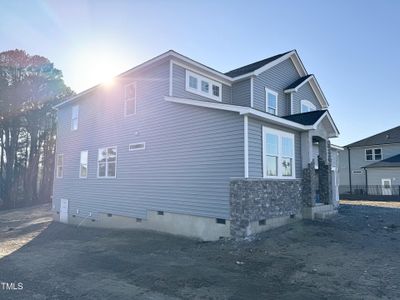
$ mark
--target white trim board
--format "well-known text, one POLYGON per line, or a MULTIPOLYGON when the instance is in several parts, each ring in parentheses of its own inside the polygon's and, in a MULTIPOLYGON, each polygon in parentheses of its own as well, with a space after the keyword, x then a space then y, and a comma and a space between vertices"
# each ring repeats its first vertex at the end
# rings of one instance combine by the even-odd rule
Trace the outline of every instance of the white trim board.
POLYGON ((246 115, 269 122, 275 124, 281 125, 286 127, 298 130, 303 131, 314 129, 313 126, 307 126, 291 121, 282 118, 277 116, 260 111, 254 109, 249 107, 238 106, 229 104, 213 102, 174 97, 165 96, 164 99, 170 102, 190 105, 209 108, 222 110, 234 112, 238 113, 242 115, 246 115))
POLYGON ((244 115, 244 177, 247 178, 249 177, 249 154, 248 137, 248 116, 246 115, 244 115))
POLYGON ((316 129, 325 116, 327 117, 331 124, 335 134, 329 137, 337 137, 339 133, 328 111, 325 112, 314 125, 303 125, 280 117, 260 111, 250 107, 246 107, 216 102, 196 100, 191 99, 174 97, 164 96, 164 99, 169 102, 191 105, 201 107, 216 109, 234 112, 238 113, 242 115, 247 115, 260 120, 283 126, 285 127, 302 131, 306 131, 316 129))

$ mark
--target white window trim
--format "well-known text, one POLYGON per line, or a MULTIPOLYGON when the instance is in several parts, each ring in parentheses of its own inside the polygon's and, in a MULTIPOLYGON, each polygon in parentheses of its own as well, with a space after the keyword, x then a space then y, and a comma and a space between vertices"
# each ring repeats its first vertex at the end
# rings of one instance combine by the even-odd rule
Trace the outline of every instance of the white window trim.
MULTIPOLYGON (((268 114, 269 113, 268 110, 269 106, 268 105, 268 93, 272 94, 276 96, 276 102, 275 115, 278 116, 278 99, 279 95, 278 92, 277 92, 266 87, 265 88, 265 110, 268 114)), ((272 113, 271 115, 273 115, 272 113)))
POLYGON ((97 178, 100 179, 112 179, 117 178, 117 167, 118 155, 118 151, 117 146, 106 146, 104 147, 100 147, 97 152, 97 178), (108 176, 108 169, 107 160, 106 163, 106 168, 105 172, 106 176, 99 177, 99 158, 98 154, 100 149, 104 149, 102 148, 107 148, 105 149, 111 148, 115 148, 116 150, 115 170, 115 176, 108 176))
POLYGON ((84 179, 88 177, 88 165, 89 159, 88 154, 88 150, 84 150, 80 152, 80 156, 79 169, 79 177, 80 179, 84 179), (86 176, 81 176, 81 170, 82 164, 83 166, 81 159, 82 161, 82 153, 85 152, 86 152, 87 159, 86 168, 86 176))
POLYGON ((191 93, 192 93, 205 97, 221 102, 222 102, 222 84, 209 78, 203 76, 188 70, 185 70, 186 74, 185 86, 185 90, 191 93), (190 87, 189 82, 189 77, 191 76, 197 78, 198 82, 197 89, 190 87), (208 93, 201 90, 201 81, 206 81, 209 85, 209 91, 208 93), (218 97, 213 95, 213 90, 212 86, 214 85, 218 87, 220 92, 218 97))
POLYGON ((128 151, 136 151, 145 150, 146 148, 146 143, 144 142, 140 142, 138 143, 130 143, 128 146, 128 151), (143 148, 131 149, 131 145, 132 146, 134 145, 143 145, 143 148))
POLYGON ((57 154, 56 161, 56 178, 63 178, 64 164, 64 154, 57 154), (61 172, 61 176, 59 176, 58 171, 58 157, 62 157, 61 172))
POLYGON ((304 105, 310 108, 310 111, 314 111, 316 110, 316 106, 311 102, 308 100, 304 99, 300 101, 300 112, 303 113, 302 106, 303 108, 303 104, 304 105))
POLYGON ((295 149, 295 134, 287 132, 270 128, 263 125, 262 132, 262 152, 263 158, 262 156, 263 166, 263 178, 274 179, 296 179, 296 167, 295 162, 296 158, 295 149), (278 140, 278 172, 277 176, 266 176, 266 160, 265 158, 267 154, 265 144, 265 135, 270 132, 271 134, 278 135, 279 139, 278 140), (292 176, 283 176, 280 165, 282 157, 281 151, 282 145, 282 137, 291 138, 293 142, 293 146, 292 169, 292 176))
POLYGON ((383 160, 383 153, 382 148, 367 148, 365 149, 364 150, 364 155, 365 153, 364 157, 365 161, 369 161, 367 162, 374 161, 379 161, 383 160), (378 159, 380 160, 375 159, 375 150, 380 150, 381 152, 381 159, 378 159), (372 150, 372 158, 374 159, 370 160, 367 160, 367 150, 372 150))
POLYGON ((71 116, 71 131, 75 131, 78 130, 79 126, 79 114, 80 108, 78 104, 77 105, 73 105, 72 107, 71 116), (74 111, 75 107, 77 110, 77 116, 78 117, 74 118, 74 111), (74 120, 76 120, 77 124, 76 128, 74 128, 74 120))
POLYGON ((124 88, 124 116, 127 117, 131 116, 136 115, 137 107, 137 88, 136 81, 125 85, 124 88), (134 113, 130 114, 127 114, 127 101, 134 101, 135 105, 134 106, 134 113), (133 85, 135 89, 135 93, 134 98, 127 98, 127 88, 132 85, 133 85))

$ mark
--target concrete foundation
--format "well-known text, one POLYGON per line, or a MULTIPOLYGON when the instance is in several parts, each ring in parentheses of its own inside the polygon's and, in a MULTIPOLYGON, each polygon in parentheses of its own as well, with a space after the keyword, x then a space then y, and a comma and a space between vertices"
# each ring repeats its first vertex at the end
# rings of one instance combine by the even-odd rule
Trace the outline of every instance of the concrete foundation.
MULTIPOLYGON (((225 224, 217 223, 217 219, 213 218, 202 217, 164 212, 160 214, 156 211, 149 211, 148 214, 147 219, 140 219, 122 216, 105 214, 106 213, 96 213, 91 217, 69 214, 67 223, 76 225, 81 224, 81 226, 105 228, 124 229, 140 229, 149 230, 195 238, 207 241, 214 241, 219 239, 222 237, 230 237, 230 221, 225 219, 225 224)), ((54 219, 59 222, 59 215, 55 213, 54 219)))

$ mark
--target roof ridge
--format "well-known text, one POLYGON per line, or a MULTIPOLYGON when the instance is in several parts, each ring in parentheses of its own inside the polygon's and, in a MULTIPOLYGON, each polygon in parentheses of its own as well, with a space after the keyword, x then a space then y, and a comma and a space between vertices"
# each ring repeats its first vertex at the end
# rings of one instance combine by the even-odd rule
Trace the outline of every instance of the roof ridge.
POLYGON ((361 142, 365 141, 369 139, 371 139, 378 136, 383 135, 388 132, 396 129, 400 129, 400 125, 393 127, 389 129, 383 131, 369 136, 361 139, 352 143, 346 145, 345 147, 348 147, 361 142))
MULTIPOLYGON (((233 77, 240 76, 238 75, 234 75, 232 76, 228 74, 232 73, 236 73, 240 70, 244 69, 249 68, 256 65, 261 64, 261 66, 258 66, 254 69, 257 69, 268 63, 280 58, 281 57, 291 52, 296 51, 295 49, 289 51, 271 56, 252 63, 247 64, 243 66, 236 68, 224 73, 224 74, 228 76, 233 77)), ((255 70, 250 70, 252 71, 247 71, 245 72, 246 74, 251 72, 255 70)))

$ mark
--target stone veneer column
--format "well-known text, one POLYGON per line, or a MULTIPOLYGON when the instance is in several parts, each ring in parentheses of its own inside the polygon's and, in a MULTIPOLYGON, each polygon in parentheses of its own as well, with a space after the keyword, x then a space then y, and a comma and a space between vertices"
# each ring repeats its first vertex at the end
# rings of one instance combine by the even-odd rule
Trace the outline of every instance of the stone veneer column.
POLYGON ((319 175, 319 184, 320 198, 322 203, 327 204, 331 204, 332 202, 332 182, 331 161, 331 157, 330 142, 328 141, 323 144, 326 144, 326 156, 325 154, 326 160, 323 159, 323 155, 318 157, 319 171, 318 169, 319 175))
POLYGON ((303 168, 302 189, 302 198, 303 206, 306 207, 311 207, 315 206, 316 188, 316 183, 317 181, 315 169, 315 161, 313 160, 308 164, 307 168, 303 168))

